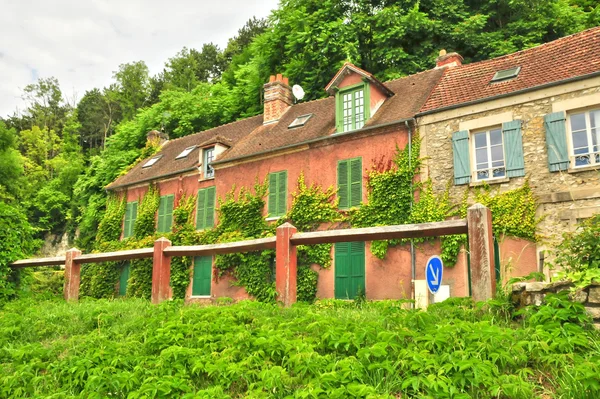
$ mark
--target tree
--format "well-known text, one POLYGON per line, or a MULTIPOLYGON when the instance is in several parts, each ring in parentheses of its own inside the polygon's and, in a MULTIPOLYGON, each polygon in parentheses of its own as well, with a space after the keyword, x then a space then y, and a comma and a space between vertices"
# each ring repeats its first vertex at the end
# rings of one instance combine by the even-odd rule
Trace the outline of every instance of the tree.
POLYGON ((26 112, 30 117, 33 124, 50 129, 60 130, 69 107, 63 103, 63 99, 58 80, 53 77, 48 78, 40 78, 36 83, 27 85, 24 89, 23 99, 29 104, 26 112))
POLYGON ((86 92, 77 107, 77 114, 80 130, 81 146, 91 152, 97 152, 100 148, 104 148, 105 139, 113 134, 115 127, 121 119, 120 105, 118 101, 119 93, 116 85, 112 85, 108 88, 105 88, 103 92, 96 88, 86 92))
POLYGON ((10 201, 16 199, 19 195, 21 191, 21 179, 24 170, 22 157, 16 148, 16 133, 15 129, 9 129, 3 121, 0 121, 0 201, 10 201))
POLYGON ((134 63, 120 64, 118 71, 114 72, 113 77, 116 81, 117 98, 121 108, 122 114, 124 120, 130 120, 134 118, 138 110, 145 105, 150 92, 150 83, 148 67, 143 61, 132 62, 134 63))

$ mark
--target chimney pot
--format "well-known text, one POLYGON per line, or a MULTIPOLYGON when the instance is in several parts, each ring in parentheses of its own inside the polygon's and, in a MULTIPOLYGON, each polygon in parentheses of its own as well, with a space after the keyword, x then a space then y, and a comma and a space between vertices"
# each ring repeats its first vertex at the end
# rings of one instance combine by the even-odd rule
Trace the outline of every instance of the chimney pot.
POLYGON ((270 82, 274 82, 276 78, 275 75, 271 75, 269 81, 270 82))
POLYGON ((441 50, 436 60, 436 65, 435 69, 447 67, 449 68, 458 66, 462 65, 463 57, 459 54, 455 52, 447 53, 446 54, 446 50, 441 50))

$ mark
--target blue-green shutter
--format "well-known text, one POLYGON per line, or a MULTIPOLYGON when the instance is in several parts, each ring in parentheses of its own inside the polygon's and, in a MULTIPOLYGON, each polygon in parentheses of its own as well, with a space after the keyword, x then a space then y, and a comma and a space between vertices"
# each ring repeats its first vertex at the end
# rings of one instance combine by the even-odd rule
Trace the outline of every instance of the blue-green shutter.
POLYGON ((360 158, 350 160, 350 207, 359 206, 362 200, 362 159, 360 158))
POLYGON ((461 185, 470 183, 471 175, 470 167, 469 144, 469 132, 466 130, 453 133, 452 137, 453 153, 454 179, 455 185, 461 185))
POLYGON ((272 217, 276 216, 278 208, 277 206, 278 192, 277 194, 278 173, 270 173, 269 176, 269 186, 268 209, 268 215, 272 217))
POLYGON ((197 200, 196 225, 196 229, 203 229, 206 227, 205 225, 206 217, 205 219, 206 211, 205 207, 206 205, 206 193, 207 193, 205 189, 201 189, 198 191, 197 200))
POLYGON ((278 177, 277 186, 277 216, 282 216, 286 214, 287 208, 287 171, 283 171, 278 173, 277 172, 278 177))
POLYGON ((549 170, 552 172, 567 170, 570 164, 568 154, 568 150, 566 138, 566 116, 564 111, 561 111, 545 115, 544 122, 546 133, 546 138, 548 161, 549 170))
POLYGON ((334 266, 335 270, 334 294, 336 299, 353 299, 360 293, 365 293, 365 242, 351 242, 349 243, 336 243, 335 246, 334 266))
POLYGON ((349 207, 349 183, 348 178, 349 164, 348 160, 338 161, 338 190, 339 204, 339 208, 343 209, 349 207))
POLYGON ((131 228, 131 210, 130 203, 127 203, 125 212, 123 230, 123 238, 127 238, 131 236, 130 232, 131 228))
POLYGON ((202 256, 200 257, 194 257, 194 267, 192 279, 192 296, 211 296, 212 268, 212 256, 202 256))
POLYGON ((119 281, 119 295, 121 296, 125 296, 126 294, 127 289, 127 285, 130 273, 130 263, 126 262, 121 271, 119 281))
POLYGON ((160 197, 158 215, 158 223, 157 232, 162 233, 166 233, 171 231, 172 220, 174 203, 174 195, 169 195, 160 197))
POLYGON ((210 228, 214 226, 215 202, 216 204, 216 188, 213 186, 206 189, 206 195, 205 218, 205 228, 210 228))
POLYGON ((506 160, 506 176, 510 178, 524 176, 525 174, 523 149, 522 138, 521 121, 519 120, 512 121, 503 123, 502 127, 504 144, 504 149, 506 160))

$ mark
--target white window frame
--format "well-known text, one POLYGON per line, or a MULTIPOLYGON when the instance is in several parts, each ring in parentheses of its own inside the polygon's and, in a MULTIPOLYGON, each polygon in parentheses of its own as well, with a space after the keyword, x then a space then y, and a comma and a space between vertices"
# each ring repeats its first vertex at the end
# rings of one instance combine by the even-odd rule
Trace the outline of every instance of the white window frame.
POLYGON ((506 156, 504 138, 502 129, 502 125, 497 125, 471 131, 469 131, 469 144, 470 158, 471 178, 472 182, 490 182, 508 179, 506 172, 506 156), (500 130, 500 133, 502 144, 504 168, 504 176, 493 177, 493 168, 494 169, 498 168, 491 167, 487 169, 491 173, 492 177, 479 179, 478 176, 475 141, 475 134, 486 133, 487 139, 487 148, 488 166, 492 164, 490 132, 493 130, 500 130))
POLYGON ((203 175, 204 179, 214 179, 214 168, 208 164, 214 161, 215 157, 215 148, 214 146, 212 147, 208 147, 203 149, 202 155, 203 163, 203 175), (208 155, 209 151, 212 151, 212 158, 209 163, 208 159, 208 155), (211 173, 209 175, 209 171, 210 169, 211 173))
MULTIPOLYGON (((575 114, 584 114, 586 123, 586 134, 588 141, 588 150, 593 148, 593 139, 591 131, 590 117, 590 113, 596 111, 600 111, 600 105, 597 105, 581 109, 572 110, 566 111, 566 124, 567 144, 569 156, 569 164, 571 169, 577 169, 593 167, 600 167, 600 162, 597 162, 594 156, 596 153, 600 158, 600 148, 598 152, 589 152, 586 154, 575 155, 571 122, 571 116, 575 114), (590 155, 589 159, 590 163, 583 165, 576 165, 576 158, 583 155, 590 155)), ((600 132, 600 125, 595 128, 600 132)), ((598 141, 598 146, 600 147, 600 141, 598 141)))

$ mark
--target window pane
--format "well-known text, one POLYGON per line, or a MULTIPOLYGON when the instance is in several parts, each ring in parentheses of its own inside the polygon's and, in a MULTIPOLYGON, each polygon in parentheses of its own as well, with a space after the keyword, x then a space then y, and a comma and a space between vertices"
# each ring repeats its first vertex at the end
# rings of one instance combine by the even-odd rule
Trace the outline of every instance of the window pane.
POLYGON ((586 127, 585 117, 585 113, 580 113, 582 114, 575 114, 570 116, 571 130, 573 131, 584 130, 586 127))
POLYGON ((479 148, 481 149, 476 149, 476 162, 477 164, 481 164, 483 163, 487 165, 488 159, 487 148, 479 148))
POLYGON ((492 161, 500 161, 504 159, 503 148, 501 145, 499 146, 495 146, 491 147, 491 151, 492 161))
POLYGON ((600 128, 600 110, 593 110, 595 111, 590 111, 590 125, 592 129, 596 128, 600 128))
POLYGON ((502 144, 502 134, 500 129, 490 130, 490 144, 493 145, 502 144))
POLYGON ((479 148, 486 147, 487 143, 487 139, 485 131, 481 133, 478 133, 474 135, 475 139, 475 148, 479 148))
POLYGON ((573 140, 573 145, 575 154, 587 153, 588 151, 588 145, 587 134, 584 130, 579 132, 575 132, 572 134, 573 140))

